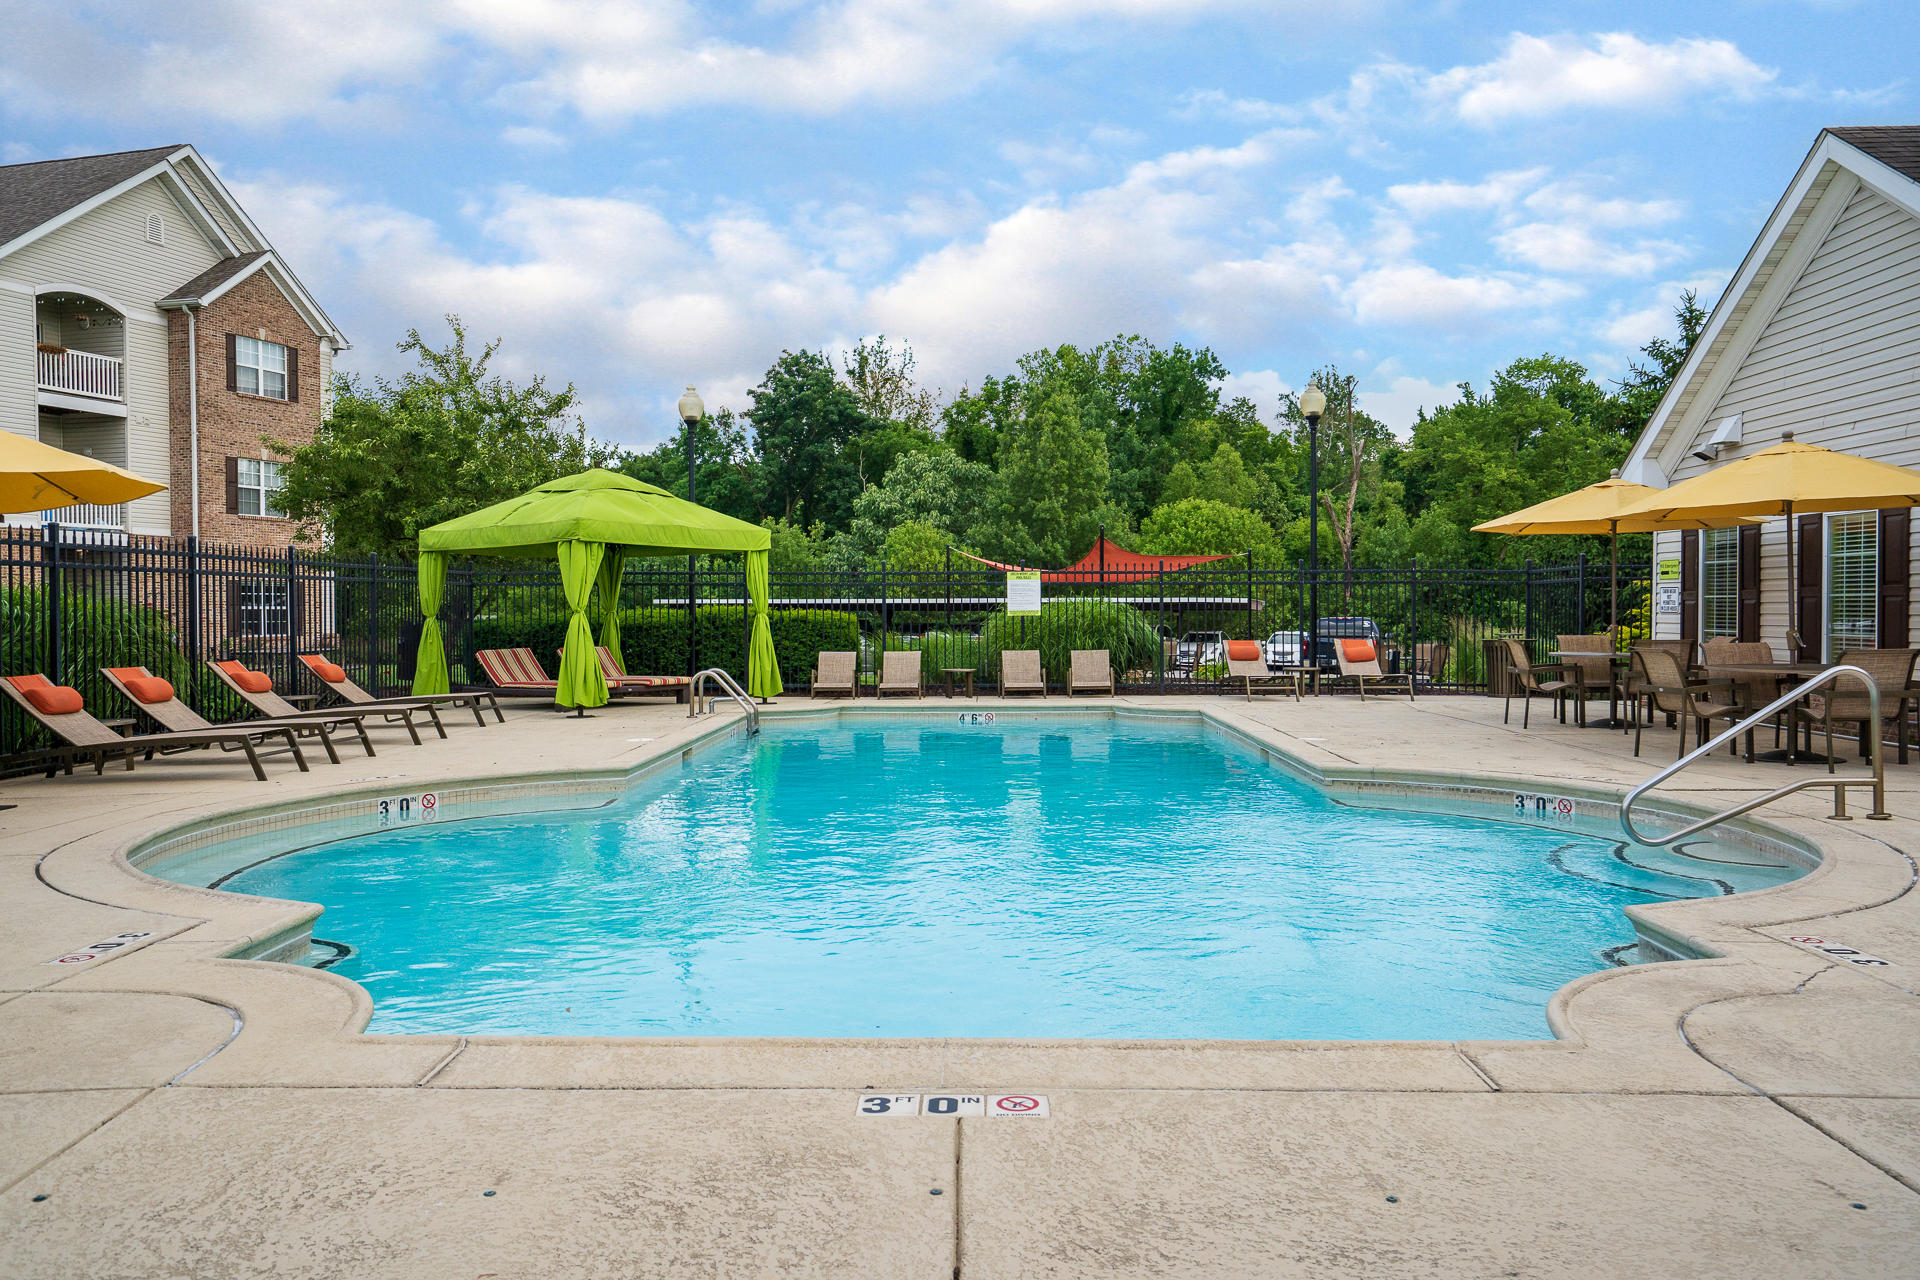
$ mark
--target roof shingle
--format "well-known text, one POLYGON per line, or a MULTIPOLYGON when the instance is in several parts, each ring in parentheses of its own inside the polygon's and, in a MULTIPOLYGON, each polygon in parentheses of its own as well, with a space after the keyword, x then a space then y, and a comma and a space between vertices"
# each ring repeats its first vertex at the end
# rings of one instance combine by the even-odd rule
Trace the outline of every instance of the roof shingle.
POLYGON ((262 250, 223 259, 181 286, 171 291, 167 298, 161 300, 160 306, 172 302, 196 301, 217 288, 246 268, 268 255, 269 251, 262 250))
POLYGON ((1908 177, 1920 182, 1920 126, 1860 126, 1829 128, 1828 132, 1908 177))
POLYGON ((169 146, 127 152, 0 166, 0 245, 4 245, 53 218, 132 177, 181 149, 182 143, 169 146))

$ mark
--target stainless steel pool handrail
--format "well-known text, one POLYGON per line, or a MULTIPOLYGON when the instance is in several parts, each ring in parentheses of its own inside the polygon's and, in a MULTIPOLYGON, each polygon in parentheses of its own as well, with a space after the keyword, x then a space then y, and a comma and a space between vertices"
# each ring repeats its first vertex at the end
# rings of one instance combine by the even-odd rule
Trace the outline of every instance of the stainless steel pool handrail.
MULTIPOLYGON (((696 673, 689 686, 689 719, 700 715, 702 682, 711 680, 719 684, 723 693, 741 706, 746 714, 750 736, 759 733, 759 712, 750 697, 725 670, 718 668, 707 668, 696 673)), ((713 696, 708 694, 707 703, 710 712, 713 696)))
MULTIPOLYGON (((1641 846, 1664 847, 1801 790, 1826 786, 1834 788, 1834 820, 1852 820, 1846 811, 1845 792, 1848 787, 1871 787, 1873 795, 1873 810, 1866 817, 1885 821, 1892 816, 1885 808, 1884 747, 1881 741, 1880 692, 1873 678, 1859 666, 1846 665, 1832 667, 1778 697, 1630 791, 1621 805, 1620 821, 1625 834, 1641 846), (1872 767, 1870 778, 1819 777, 1791 783, 1660 837, 1645 835, 1633 826, 1631 807, 1646 793, 1737 736, 1764 722, 1769 716, 1843 676, 1855 676, 1866 686, 1869 700, 1869 731, 1863 735, 1872 767)), ((1797 726, 1790 726, 1789 751, 1791 757, 1798 734, 1797 726)))

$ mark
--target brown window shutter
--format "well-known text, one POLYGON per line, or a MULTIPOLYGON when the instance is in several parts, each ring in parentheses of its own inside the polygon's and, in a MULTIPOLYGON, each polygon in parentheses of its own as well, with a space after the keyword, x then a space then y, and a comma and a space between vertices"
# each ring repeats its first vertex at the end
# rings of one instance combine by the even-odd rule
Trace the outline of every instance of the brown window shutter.
POLYGON ((1821 588, 1825 564, 1825 550, 1823 538, 1824 520, 1820 514, 1798 516, 1798 548, 1795 616, 1802 643, 1794 658, 1799 661, 1818 661, 1821 652, 1824 628, 1821 616, 1821 588))
POLYGON ((1741 526, 1738 537, 1738 641, 1752 644, 1760 639, 1761 575, 1761 543, 1762 525, 1741 526))
POLYGON ((1699 534, 1690 530, 1682 533, 1681 548, 1681 639, 1698 640, 1700 623, 1699 574, 1701 553, 1699 534))
POLYGON ((228 581, 226 595, 226 636, 229 641, 240 634, 241 619, 240 614, 241 593, 243 586, 242 580, 234 579, 228 581))
POLYGON ((239 507, 239 494, 238 457, 228 456, 225 461, 226 510, 228 514, 237 514, 239 507))
POLYGON ((286 350, 286 367, 287 401, 294 403, 299 402, 299 380, 298 349, 289 345, 286 350))
POLYGON ((1882 648, 1906 648, 1909 644, 1910 508, 1901 507, 1880 510, 1878 567, 1879 573, 1878 645, 1882 648))
POLYGON ((229 391, 237 391, 237 335, 229 332, 226 336, 226 386, 229 391))

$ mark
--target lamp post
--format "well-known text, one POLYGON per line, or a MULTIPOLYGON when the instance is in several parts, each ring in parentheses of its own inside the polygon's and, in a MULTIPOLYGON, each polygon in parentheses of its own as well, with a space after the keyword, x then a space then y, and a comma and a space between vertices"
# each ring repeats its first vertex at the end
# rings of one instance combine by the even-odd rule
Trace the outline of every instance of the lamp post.
POLYGON ((1302 663, 1315 669, 1315 690, 1318 691, 1318 669, 1320 663, 1318 645, 1318 550, 1317 527, 1318 471, 1317 426, 1326 409, 1326 398, 1315 382, 1311 382, 1299 398, 1298 404, 1309 425, 1309 540, 1308 557, 1309 579, 1309 659, 1302 663))
MULTIPOLYGON (((678 401, 677 409, 684 426, 688 469, 688 490, 687 499, 690 503, 695 501, 695 481, 696 461, 694 439, 695 426, 704 418, 704 404, 693 386, 689 385, 678 401)), ((691 553, 688 558, 687 651, 687 674, 690 678, 697 672, 697 623, 695 558, 691 553)))

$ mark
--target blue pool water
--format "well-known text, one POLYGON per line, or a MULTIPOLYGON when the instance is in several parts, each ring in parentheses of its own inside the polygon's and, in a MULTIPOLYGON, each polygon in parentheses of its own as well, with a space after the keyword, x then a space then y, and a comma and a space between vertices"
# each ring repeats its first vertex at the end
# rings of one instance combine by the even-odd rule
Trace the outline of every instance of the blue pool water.
POLYGON ((1548 1035, 1543 1009, 1556 987, 1609 963, 1603 951, 1634 940, 1623 905, 1775 884, 1799 873, 1745 849, 1698 844, 1664 854, 1560 829, 1338 805, 1217 731, 1145 720, 1003 718, 991 728, 929 718, 905 724, 771 725, 757 740, 730 739, 654 776, 606 808, 419 825, 325 844, 262 862, 223 882, 233 891, 325 904, 315 934, 355 949, 336 969, 373 993, 375 1032, 906 1037, 1368 1038, 1527 1038, 1548 1035))

